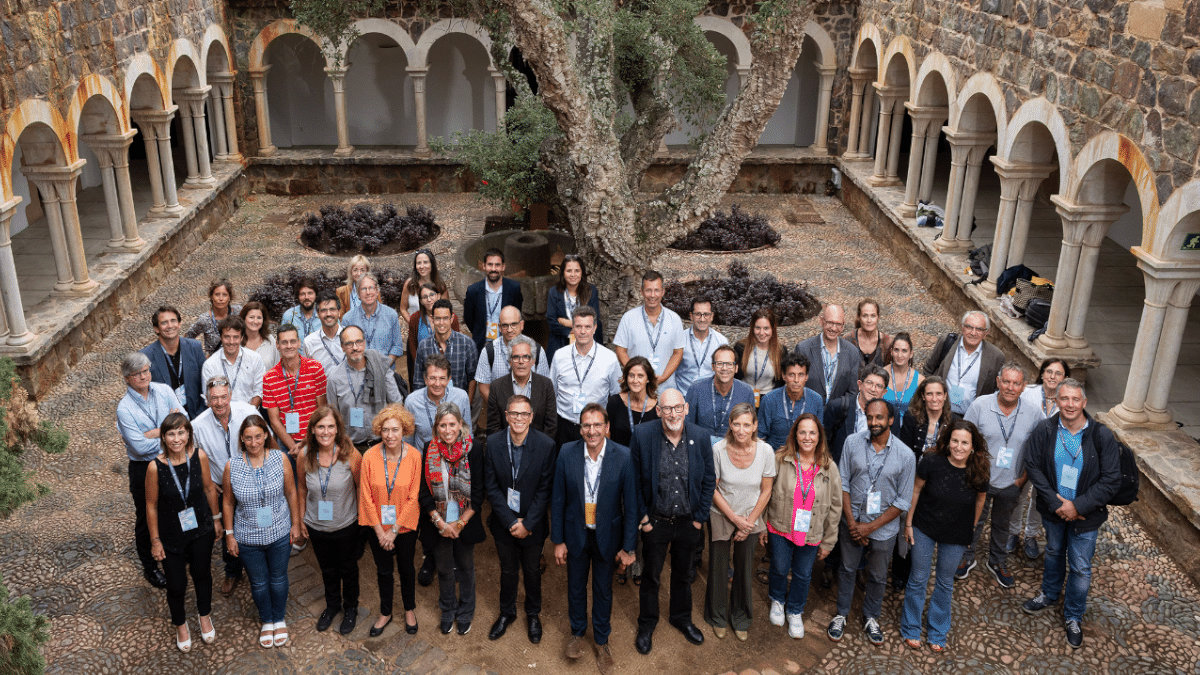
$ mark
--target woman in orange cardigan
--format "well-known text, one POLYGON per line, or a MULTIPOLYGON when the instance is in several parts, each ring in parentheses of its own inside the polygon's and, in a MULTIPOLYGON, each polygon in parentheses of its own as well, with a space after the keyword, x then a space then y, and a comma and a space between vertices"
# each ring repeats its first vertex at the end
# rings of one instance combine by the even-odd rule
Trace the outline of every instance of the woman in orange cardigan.
POLYGON ((421 452, 402 440, 414 432, 414 420, 412 414, 399 404, 391 404, 380 411, 372 423, 373 432, 380 436, 383 442, 368 449, 361 461, 359 491, 359 524, 373 529, 374 536, 368 535, 376 567, 380 598, 380 617, 370 630, 370 637, 380 636, 391 621, 394 590, 392 567, 394 558, 399 571, 401 592, 405 610, 406 631, 411 634, 418 632, 415 611, 415 570, 413 561, 419 512, 419 491, 422 473, 421 452))

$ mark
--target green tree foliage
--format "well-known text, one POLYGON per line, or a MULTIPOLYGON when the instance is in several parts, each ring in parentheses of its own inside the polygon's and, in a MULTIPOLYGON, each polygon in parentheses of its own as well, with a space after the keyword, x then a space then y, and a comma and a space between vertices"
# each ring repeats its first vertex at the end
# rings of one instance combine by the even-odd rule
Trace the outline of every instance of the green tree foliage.
POLYGON ((24 597, 8 600, 9 591, 0 579, 0 673, 7 675, 30 675, 44 673, 46 665, 38 647, 49 640, 48 625, 47 619, 32 612, 30 598, 24 597))
POLYGON ((15 366, 11 359, 4 357, 0 359, 0 517, 6 516, 21 505, 34 499, 47 492, 46 488, 31 481, 32 472, 25 471, 19 458, 26 442, 34 442, 48 453, 55 454, 63 452, 69 444, 69 433, 60 427, 44 420, 39 421, 36 414, 28 404, 24 390, 16 386, 19 381, 16 375, 15 366))
POLYGON ((291 0, 291 9, 295 20, 327 40, 333 48, 333 67, 341 67, 342 53, 358 38, 359 32, 353 26, 355 20, 381 11, 386 3, 385 0, 291 0))

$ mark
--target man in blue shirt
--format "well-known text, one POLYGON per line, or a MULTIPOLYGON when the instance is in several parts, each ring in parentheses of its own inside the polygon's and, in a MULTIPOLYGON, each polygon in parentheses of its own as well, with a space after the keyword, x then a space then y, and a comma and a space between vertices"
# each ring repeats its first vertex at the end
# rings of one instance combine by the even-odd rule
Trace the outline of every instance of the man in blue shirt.
POLYGON ((739 403, 747 403, 754 407, 754 392, 750 385, 734 378, 736 370, 736 354, 731 346, 722 345, 713 352, 712 358, 713 376, 693 383, 685 399, 689 407, 687 421, 708 430, 713 444, 725 436, 729 425, 729 414, 733 407, 739 403))
POLYGON ((159 439, 161 422, 172 412, 183 412, 183 408, 169 386, 151 381, 150 360, 142 352, 133 352, 122 358, 121 371, 127 385, 127 390, 117 407, 117 425, 128 454, 129 489, 135 505, 135 547, 143 568, 143 576, 156 588, 165 588, 167 584, 165 576, 151 553, 151 541, 146 516, 145 485, 148 465, 161 451, 159 439))
POLYGON ((351 325, 359 327, 363 331, 367 344, 367 348, 377 351, 389 358, 393 371, 396 359, 404 354, 404 341, 397 312, 379 301, 380 295, 378 280, 372 273, 366 273, 359 280, 358 289, 361 305, 350 310, 343 317, 341 323, 343 328, 351 325))
POLYGON ((784 445, 792 425, 804 413, 812 413, 819 419, 823 419, 824 407, 824 400, 817 392, 806 388, 810 365, 806 356, 795 352, 787 352, 781 362, 786 387, 774 389, 763 397, 760 403, 758 434, 760 438, 777 451, 784 445))
POLYGON ((687 392, 693 383, 715 375, 711 365, 711 355, 718 346, 729 343, 727 338, 711 326, 714 317, 711 301, 705 296, 696 296, 692 301, 690 316, 692 327, 685 334, 685 346, 680 363, 675 372, 675 384, 680 391, 687 392))
POLYGON ((280 322, 282 324, 290 323, 296 327, 302 342, 312 333, 321 327, 321 322, 316 309, 317 288, 316 283, 311 277, 305 277, 301 281, 297 291, 298 304, 285 311, 280 322))

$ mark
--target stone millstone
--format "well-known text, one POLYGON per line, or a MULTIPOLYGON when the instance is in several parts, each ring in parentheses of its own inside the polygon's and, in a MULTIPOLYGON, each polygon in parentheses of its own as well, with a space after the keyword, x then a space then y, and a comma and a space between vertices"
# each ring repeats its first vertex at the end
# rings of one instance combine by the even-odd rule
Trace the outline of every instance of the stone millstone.
POLYGON ((506 274, 514 276, 522 271, 526 277, 536 277, 550 274, 550 258, 549 241, 544 235, 530 232, 511 235, 507 238, 504 245, 506 264, 506 274))

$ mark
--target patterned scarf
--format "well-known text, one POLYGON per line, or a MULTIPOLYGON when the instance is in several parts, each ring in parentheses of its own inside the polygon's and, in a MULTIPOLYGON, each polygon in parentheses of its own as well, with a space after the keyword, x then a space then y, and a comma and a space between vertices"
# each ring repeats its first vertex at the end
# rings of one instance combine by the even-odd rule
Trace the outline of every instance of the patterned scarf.
POLYGON ((434 497, 438 513, 445 519, 447 513, 447 502, 451 497, 457 502, 461 513, 470 507, 471 489, 471 472, 467 453, 473 441, 469 435, 461 435, 452 447, 448 447, 439 439, 435 438, 431 443, 427 454, 425 475, 431 493, 434 497))

